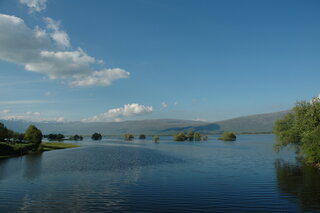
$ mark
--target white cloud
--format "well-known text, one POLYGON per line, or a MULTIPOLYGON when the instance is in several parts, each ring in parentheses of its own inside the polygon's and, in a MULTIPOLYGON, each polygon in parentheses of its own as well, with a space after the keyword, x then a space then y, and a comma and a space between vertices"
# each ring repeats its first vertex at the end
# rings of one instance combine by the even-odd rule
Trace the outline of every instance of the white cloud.
POLYGON ((85 122, 92 122, 111 121, 120 121, 123 119, 121 118, 143 115, 148 114, 153 112, 153 107, 151 106, 146 106, 134 103, 132 104, 127 104, 122 107, 118 108, 111 109, 102 114, 85 119, 82 120, 85 122))
POLYGON ((76 77, 76 80, 72 81, 71 84, 73 86, 90 86, 94 85, 97 86, 109 86, 112 82, 114 80, 124 78, 129 78, 130 74, 130 73, 118 68, 114 68, 116 69, 107 69, 100 71, 93 72, 91 75, 83 77, 82 76, 76 77))
POLYGON ((59 117, 53 120, 57 121, 55 122, 65 122, 65 118, 63 117, 59 117))
POLYGON ((168 104, 166 102, 162 102, 161 104, 162 108, 159 110, 162 110, 168 107, 168 104))
POLYGON ((40 116, 42 114, 39 112, 26 112, 26 115, 36 116, 40 116))
POLYGON ((102 60, 97 60, 89 55, 80 48, 73 50, 65 51, 64 49, 70 47, 70 41, 68 36, 65 32, 60 30, 60 23, 50 18, 44 18, 49 32, 37 26, 33 30, 26 26, 23 20, 17 17, 3 14, 0 14, 0 59, 18 64, 24 66, 27 71, 35 72, 43 74, 47 76, 51 79, 66 79, 69 84, 73 86, 109 86, 115 80, 129 77, 129 73, 120 68, 110 69, 94 70, 94 66, 101 64, 102 60))
POLYGON ((47 0, 20 0, 20 3, 26 5, 29 9, 30 12, 40 12, 46 9, 46 4, 47 0))
POLYGON ((60 29, 61 22, 53 20, 52 18, 46 17, 44 20, 46 24, 48 29, 52 31, 50 34, 51 38, 55 41, 58 46, 62 48, 69 48, 70 46, 70 40, 68 34, 60 29))

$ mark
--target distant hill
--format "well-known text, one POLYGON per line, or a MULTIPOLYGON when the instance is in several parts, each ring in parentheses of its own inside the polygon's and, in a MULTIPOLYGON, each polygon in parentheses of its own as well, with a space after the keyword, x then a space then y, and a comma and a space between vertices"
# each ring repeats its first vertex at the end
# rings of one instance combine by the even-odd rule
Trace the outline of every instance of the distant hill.
POLYGON ((192 130, 201 132, 207 134, 216 134, 225 131, 231 131, 239 133, 248 132, 248 133, 263 132, 271 132, 275 121, 281 118, 290 111, 282 111, 273 113, 261 114, 241 117, 212 123, 197 121, 170 119, 141 120, 117 122, 94 122, 90 123, 80 122, 32 122, 20 120, 4 120, 0 121, 6 125, 9 128, 19 132, 24 132, 27 127, 32 123, 42 130, 44 134, 55 133, 61 133, 67 135, 75 134, 90 135, 95 132, 99 132, 105 135, 116 135, 128 133, 137 134, 156 134, 167 135, 182 131, 188 131, 192 130))

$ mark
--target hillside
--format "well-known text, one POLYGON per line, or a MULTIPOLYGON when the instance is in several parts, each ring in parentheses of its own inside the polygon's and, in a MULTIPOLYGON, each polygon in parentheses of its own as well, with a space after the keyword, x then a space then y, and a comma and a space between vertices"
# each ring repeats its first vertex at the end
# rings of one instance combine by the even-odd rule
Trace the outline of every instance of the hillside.
POLYGON ((220 133, 224 131, 231 131, 239 133, 248 132, 252 133, 257 132, 271 132, 275 121, 283 117, 283 116, 290 111, 283 111, 272 113, 262 114, 247 116, 211 123, 196 121, 172 119, 139 120, 134 121, 112 122, 94 122, 90 123, 78 122, 31 122, 20 120, 6 120, 0 121, 6 125, 9 128, 19 132, 24 132, 28 125, 34 124, 43 131, 44 134, 54 133, 71 134, 78 134, 89 135, 95 132, 99 132, 105 135, 116 135, 128 133, 137 134, 143 133, 146 134, 173 134, 180 131, 188 131, 192 130, 201 132, 207 134, 213 134, 220 133))

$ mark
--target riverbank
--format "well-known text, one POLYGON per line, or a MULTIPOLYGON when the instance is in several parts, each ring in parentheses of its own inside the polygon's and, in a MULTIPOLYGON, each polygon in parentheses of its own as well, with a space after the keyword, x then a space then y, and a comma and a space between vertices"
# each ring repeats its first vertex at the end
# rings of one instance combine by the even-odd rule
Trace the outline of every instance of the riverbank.
POLYGON ((41 143, 40 147, 35 148, 33 144, 9 144, 1 142, 0 143, 0 159, 3 159, 13 157, 21 156, 29 154, 37 153, 46 151, 50 151, 60 149, 74 148, 79 147, 79 145, 57 142, 45 142, 41 143))

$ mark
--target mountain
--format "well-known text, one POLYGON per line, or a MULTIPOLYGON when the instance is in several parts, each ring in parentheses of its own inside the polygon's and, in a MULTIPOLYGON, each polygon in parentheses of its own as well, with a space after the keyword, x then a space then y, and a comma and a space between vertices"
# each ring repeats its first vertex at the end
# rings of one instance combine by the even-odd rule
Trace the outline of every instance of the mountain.
POLYGON ((261 114, 246 116, 236 118, 212 123, 198 121, 171 119, 141 120, 117 122, 94 122, 90 123, 80 122, 32 122, 20 120, 4 120, 0 121, 6 125, 9 128, 19 132, 24 132, 27 127, 32 123, 42 130, 44 134, 57 133, 61 133, 67 135, 75 134, 90 135, 96 132, 106 135, 118 135, 127 133, 138 134, 156 134, 167 135, 182 131, 188 131, 192 130, 207 134, 216 134, 225 131, 232 131, 237 133, 241 133, 245 132, 249 133, 262 132, 271 132, 275 121, 282 118, 286 114, 291 111, 282 111, 273 113, 261 114))

